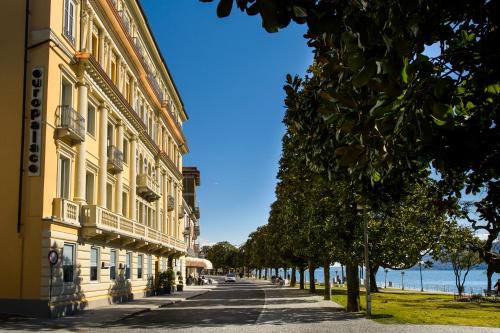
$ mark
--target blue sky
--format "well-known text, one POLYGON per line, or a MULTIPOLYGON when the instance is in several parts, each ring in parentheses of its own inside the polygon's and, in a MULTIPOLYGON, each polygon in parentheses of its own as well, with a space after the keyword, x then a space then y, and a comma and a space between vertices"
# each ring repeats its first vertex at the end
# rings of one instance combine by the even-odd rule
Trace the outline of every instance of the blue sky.
POLYGON ((216 3, 204 4, 197 0, 179 1, 141 0, 151 27, 183 100, 190 119, 185 123, 184 128, 190 151, 184 158, 184 166, 197 166, 201 172, 201 185, 198 189, 198 197, 201 213, 201 243, 212 243, 226 240, 238 246, 247 239, 248 234, 267 221, 270 204, 274 201, 274 190, 284 128, 281 122, 284 110, 284 92, 282 88, 287 73, 303 75, 312 60, 312 54, 303 37, 305 26, 292 25, 279 33, 270 34, 262 30, 259 17, 249 17, 237 10, 230 17, 223 19, 216 18, 216 3))

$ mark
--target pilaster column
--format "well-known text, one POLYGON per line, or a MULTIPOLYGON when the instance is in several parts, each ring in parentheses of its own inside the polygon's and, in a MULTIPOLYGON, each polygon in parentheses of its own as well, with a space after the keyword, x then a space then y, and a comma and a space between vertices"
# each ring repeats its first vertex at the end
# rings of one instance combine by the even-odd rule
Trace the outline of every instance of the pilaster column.
MULTIPOLYGON (((122 212, 122 201, 123 185, 122 172, 118 172, 116 176, 117 177, 116 190, 116 198, 115 203, 116 201, 115 212, 118 214, 122 214, 126 216, 126 212, 122 212)), ((123 134, 124 130, 123 128, 123 124, 121 120, 119 120, 117 124, 117 133, 118 131, 117 146, 118 150, 122 152, 123 154, 123 134)))
POLYGON ((105 46, 104 48, 105 42, 105 38, 106 38, 103 27, 101 28, 99 32, 99 49, 98 60, 100 64, 104 69, 105 66, 105 46))
POLYGON ((130 219, 137 221, 136 210, 136 181, 137 171, 136 158, 137 140, 137 136, 133 135, 130 141, 130 164, 129 168, 130 176, 129 182, 130 188, 130 196, 129 194, 130 202, 130 219))
POLYGON ((108 106, 103 103, 99 108, 100 115, 99 120, 99 162, 98 185, 98 205, 102 207, 106 207, 106 195, 107 173, 107 136, 108 114, 108 106))
POLYGON ((164 211, 162 225, 162 231, 166 234, 168 234, 168 183, 168 176, 166 173, 163 178, 163 191, 162 195, 163 199, 163 209, 164 211))
POLYGON ((87 44, 88 46, 87 48, 89 53, 92 53, 93 47, 92 42, 93 24, 93 17, 94 17, 92 12, 89 8, 89 28, 88 33, 86 36, 86 37, 88 40, 87 44))
POLYGON ((117 57, 116 61, 117 65, 116 67, 117 75, 117 83, 116 85, 121 93, 123 90, 121 89, 122 85, 122 61, 120 57, 117 57))
MULTIPOLYGON (((160 226, 159 228, 161 222, 160 219, 160 199, 158 199, 155 203, 156 213, 155 211, 156 216, 155 219, 155 223, 154 227, 156 230, 160 230, 160 226)), ((160 181, 161 177, 160 176, 161 172, 159 160, 158 162, 157 160, 155 169, 156 169, 155 175, 156 179, 155 180, 159 187, 160 185, 161 187, 160 181)))
POLYGON ((80 38, 81 42, 80 43, 82 52, 83 51, 87 51, 88 43, 89 20, 89 14, 87 10, 84 10, 82 17, 82 21, 81 34, 80 38))
MULTIPOLYGON (((75 194, 74 201, 81 204, 86 204, 86 198, 85 194, 86 190, 86 149, 85 136, 86 132, 85 123, 84 121, 83 128, 84 140, 78 145, 77 150, 76 166, 75 189, 75 194)), ((88 83, 81 77, 77 84, 78 96, 78 106, 77 104, 78 114, 85 119, 87 118, 88 104, 88 83)))

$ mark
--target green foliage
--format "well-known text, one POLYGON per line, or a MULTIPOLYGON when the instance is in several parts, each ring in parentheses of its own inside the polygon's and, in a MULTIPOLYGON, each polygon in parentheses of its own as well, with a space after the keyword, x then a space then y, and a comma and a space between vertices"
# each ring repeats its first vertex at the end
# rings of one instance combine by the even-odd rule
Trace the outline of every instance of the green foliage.
POLYGON ((481 262, 477 252, 473 252, 473 248, 481 242, 473 235, 472 231, 468 228, 452 224, 448 226, 443 236, 440 241, 435 247, 433 253, 433 259, 444 262, 448 262, 452 264, 455 276, 456 284, 459 294, 462 294, 465 281, 470 269, 481 262))
POLYGON ((238 248, 226 241, 220 242, 208 248, 206 254, 206 258, 212 262, 214 268, 220 268, 224 270, 227 270, 231 268, 236 268, 237 266, 238 248))

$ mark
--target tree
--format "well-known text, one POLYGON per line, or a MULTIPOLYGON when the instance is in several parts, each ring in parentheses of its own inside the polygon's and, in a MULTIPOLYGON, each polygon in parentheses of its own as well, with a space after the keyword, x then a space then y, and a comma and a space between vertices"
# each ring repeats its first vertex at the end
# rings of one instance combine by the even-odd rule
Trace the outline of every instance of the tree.
POLYGON ((219 268, 226 272, 230 269, 233 269, 237 267, 238 248, 226 241, 217 243, 209 248, 206 254, 207 259, 211 261, 215 269, 219 269, 219 268))
POLYGON ((448 262, 452 264, 455 277, 455 282, 460 297, 464 291, 464 286, 466 278, 471 268, 481 262, 477 252, 473 252, 474 245, 479 243, 479 240, 475 237, 469 228, 459 226, 454 224, 448 226, 445 235, 436 246, 433 252, 433 259, 444 262, 448 262))
MULTIPOLYGON (((388 2, 383 0, 365 1, 289 0, 236 0, 237 7, 249 15, 260 15, 266 32, 274 32, 286 27, 292 22, 308 25, 307 43, 315 49, 314 93, 310 99, 310 111, 295 116, 290 126, 299 128, 309 123, 309 135, 304 143, 309 162, 316 169, 323 168, 328 174, 345 167, 364 187, 361 192, 368 193, 367 183, 389 182, 393 175, 410 178, 430 165, 441 175, 442 196, 457 195, 464 189, 466 193, 477 194, 482 188, 488 192, 488 199, 476 206, 478 213, 489 211, 481 218, 488 224, 489 242, 477 249, 488 266, 488 272, 500 271, 500 256, 487 247, 498 237, 499 224, 498 215, 500 131, 497 125, 499 121, 500 95, 499 1, 424 1, 388 2), (425 54, 429 44, 439 48, 438 54, 432 57, 425 54)), ((230 15, 233 0, 220 0, 217 9, 218 17, 230 15)), ((290 78, 285 89, 291 102, 295 102, 298 83, 290 78)))

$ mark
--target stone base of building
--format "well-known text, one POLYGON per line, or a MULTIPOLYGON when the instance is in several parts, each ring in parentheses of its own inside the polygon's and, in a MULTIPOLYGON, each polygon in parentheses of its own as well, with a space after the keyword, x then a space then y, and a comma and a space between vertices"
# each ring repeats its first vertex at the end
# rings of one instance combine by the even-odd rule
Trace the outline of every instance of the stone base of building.
POLYGON ((16 315, 28 317, 47 318, 57 318, 72 314, 89 309, 94 309, 113 304, 123 303, 137 299, 148 297, 154 295, 150 292, 145 293, 136 293, 128 295, 122 295, 118 296, 106 297, 88 301, 74 301, 56 304, 54 304, 49 308, 47 300, 29 299, 0 299, 0 314, 16 315))

